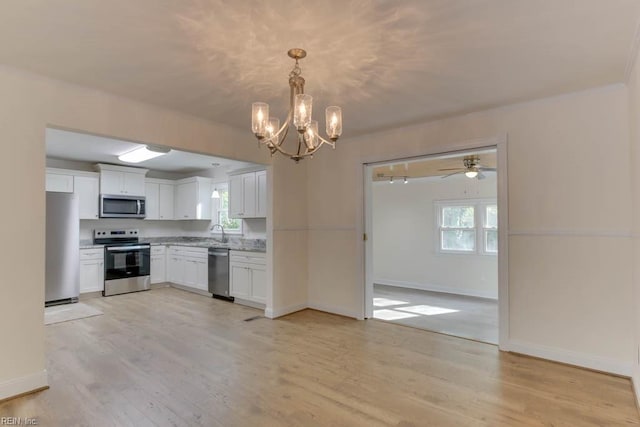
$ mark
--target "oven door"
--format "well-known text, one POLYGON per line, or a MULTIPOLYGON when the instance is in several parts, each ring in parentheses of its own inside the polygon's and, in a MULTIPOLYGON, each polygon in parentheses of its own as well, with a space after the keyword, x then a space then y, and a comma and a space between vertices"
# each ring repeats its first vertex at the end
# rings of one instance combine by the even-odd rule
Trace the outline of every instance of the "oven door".
POLYGON ((105 246, 105 281, 129 278, 150 275, 150 245, 123 245, 119 246, 105 246))

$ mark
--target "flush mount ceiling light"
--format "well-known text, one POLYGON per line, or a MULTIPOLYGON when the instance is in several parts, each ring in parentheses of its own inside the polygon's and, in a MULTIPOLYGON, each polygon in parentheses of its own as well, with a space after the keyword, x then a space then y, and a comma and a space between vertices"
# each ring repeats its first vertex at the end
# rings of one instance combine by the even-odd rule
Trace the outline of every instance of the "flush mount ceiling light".
POLYGON ((289 75, 290 97, 290 108, 284 124, 280 127, 280 119, 273 117, 269 117, 269 105, 262 102, 252 103, 252 130, 259 142, 267 146, 272 154, 279 152, 297 162, 305 157, 312 156, 324 143, 335 149, 335 143, 342 132, 342 115, 341 108, 336 106, 328 106, 325 111, 327 140, 318 135, 318 122, 312 119, 312 96, 304 93, 305 80, 301 75, 301 69, 298 61, 306 56, 306 51, 298 48, 288 50, 288 56, 295 59, 295 65, 289 75), (294 151, 287 151, 282 146, 287 137, 290 125, 294 126, 297 133, 297 149, 294 143, 294 151))
POLYGON ((146 145, 138 147, 133 150, 118 156, 118 160, 129 163, 138 163, 157 157, 164 155, 170 152, 172 150, 169 148, 146 145))

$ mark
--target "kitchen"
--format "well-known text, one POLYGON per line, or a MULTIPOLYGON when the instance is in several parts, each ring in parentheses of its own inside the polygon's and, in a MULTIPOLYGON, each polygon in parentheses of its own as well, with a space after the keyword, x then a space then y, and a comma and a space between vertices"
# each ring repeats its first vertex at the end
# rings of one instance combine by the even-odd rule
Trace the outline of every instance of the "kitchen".
POLYGON ((265 166, 256 164, 138 144, 132 142, 50 128, 46 129, 47 158, 46 185, 48 203, 47 228, 47 306, 86 299, 169 286, 210 297, 215 297, 261 309, 265 308, 267 293, 267 259, 266 254, 267 218, 267 178, 265 166), (76 218, 68 213, 60 215, 66 228, 56 225, 50 217, 49 199, 66 195, 77 199, 76 218), (135 163, 125 156, 145 149, 155 158, 135 163), (50 229, 58 229, 58 241, 48 233, 50 229), (55 282, 68 283, 61 289, 55 282))

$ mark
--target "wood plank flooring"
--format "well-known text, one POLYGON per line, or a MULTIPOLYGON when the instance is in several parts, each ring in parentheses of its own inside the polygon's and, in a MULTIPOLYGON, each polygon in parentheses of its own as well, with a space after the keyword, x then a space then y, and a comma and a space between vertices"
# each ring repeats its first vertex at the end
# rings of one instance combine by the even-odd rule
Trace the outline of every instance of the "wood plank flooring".
POLYGON ((501 426, 616 426, 640 423, 629 380, 544 361, 499 352, 494 346, 376 321, 359 321, 310 310, 306 310, 274 321, 262 318, 247 322, 243 320, 261 313, 257 310, 169 288, 84 301, 103 311, 104 315, 46 326, 46 346, 51 389, 0 404, 0 416, 38 417, 41 426, 501 426))
POLYGON ((436 292, 419 290, 386 285, 374 284, 374 318, 399 324, 441 333, 480 341, 493 344, 498 344, 498 301, 490 299, 436 292))

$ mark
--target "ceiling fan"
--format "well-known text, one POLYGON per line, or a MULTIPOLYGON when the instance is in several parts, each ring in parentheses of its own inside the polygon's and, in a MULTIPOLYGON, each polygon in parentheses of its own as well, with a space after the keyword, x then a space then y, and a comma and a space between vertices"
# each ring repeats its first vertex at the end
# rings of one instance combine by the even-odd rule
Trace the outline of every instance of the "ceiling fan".
POLYGON ((475 155, 468 155, 464 157, 463 162, 464 167, 460 168, 451 168, 439 169, 438 171, 446 172, 449 171, 455 171, 446 175, 442 176, 442 178, 446 178, 455 175, 464 173, 468 178, 476 178, 480 180, 486 177, 483 172, 495 172, 497 168, 492 168, 483 166, 479 163, 480 161, 479 156, 475 155))

